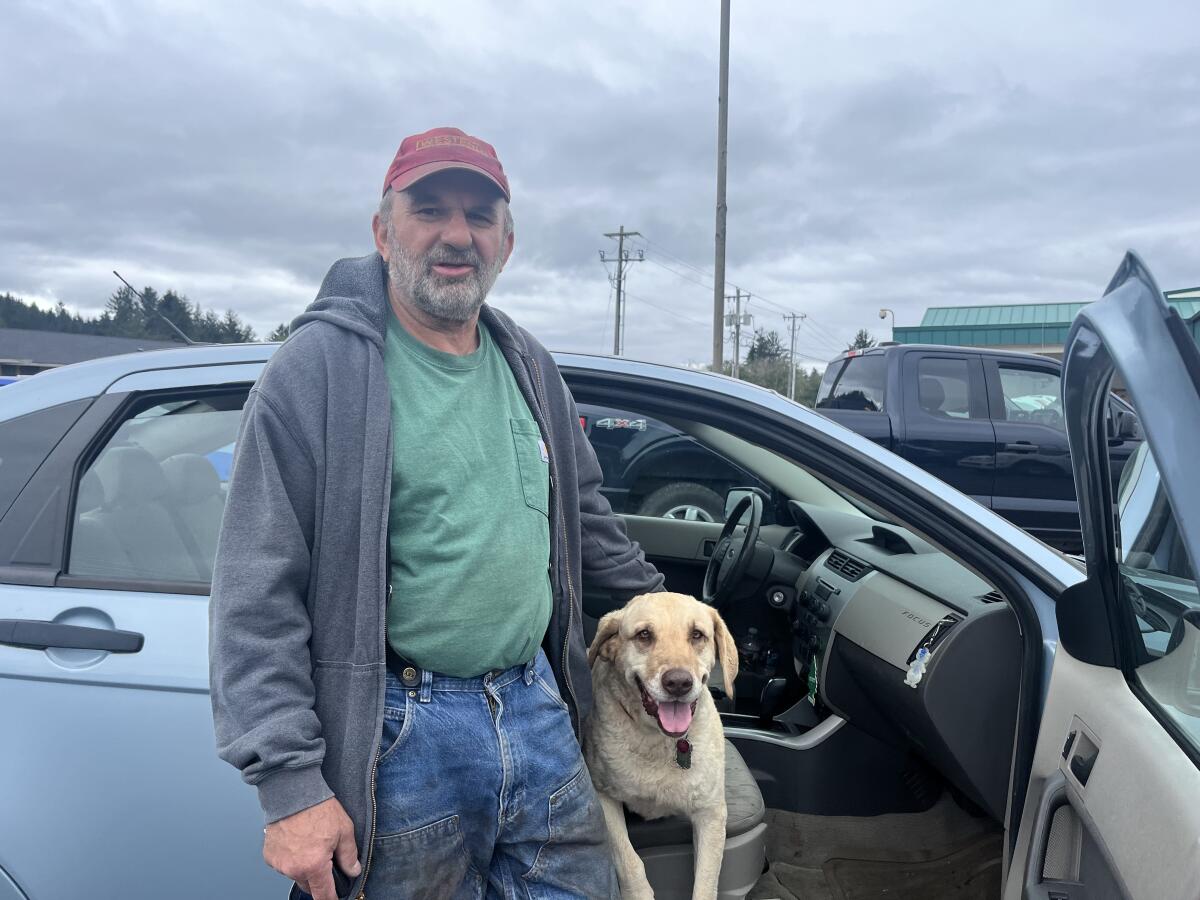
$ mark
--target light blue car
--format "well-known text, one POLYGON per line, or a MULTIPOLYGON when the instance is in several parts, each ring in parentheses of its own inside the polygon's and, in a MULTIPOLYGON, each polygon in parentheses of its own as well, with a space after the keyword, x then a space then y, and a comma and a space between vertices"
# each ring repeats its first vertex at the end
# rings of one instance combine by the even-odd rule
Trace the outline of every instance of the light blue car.
MULTIPOLYGON (((1125 259, 1104 299, 1081 312, 1065 349, 1064 402, 1088 562, 1063 556, 899 457, 774 393, 725 377, 610 357, 556 356, 576 400, 656 419, 691 436, 767 487, 731 491, 728 501, 749 512, 727 523, 626 515, 627 528, 675 590, 712 597, 737 639, 741 668, 735 696, 717 698, 731 746, 728 834, 720 890, 722 898, 872 897, 1193 900, 1200 895, 1200 614, 1194 563, 1200 558, 1200 351, 1134 256, 1125 259), (1120 486, 1110 483, 1106 397, 1115 370, 1127 385, 1148 441, 1120 486)), ((102 359, 39 374, 0 392, 0 900, 284 898, 292 886, 261 861, 262 818, 253 790, 216 757, 208 694, 207 597, 241 405, 274 345, 198 346, 102 359)), ((690 898, 691 841, 686 822, 630 822, 658 898, 690 898)), ((581 609, 591 627, 615 600, 587 593, 581 609)))

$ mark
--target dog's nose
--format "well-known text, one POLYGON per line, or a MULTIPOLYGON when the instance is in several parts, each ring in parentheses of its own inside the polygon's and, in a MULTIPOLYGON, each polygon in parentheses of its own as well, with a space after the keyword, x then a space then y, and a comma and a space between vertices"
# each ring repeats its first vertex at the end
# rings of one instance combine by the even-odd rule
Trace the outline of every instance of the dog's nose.
POLYGON ((683 696, 692 690, 694 682, 691 673, 684 669, 677 668, 669 670, 662 675, 661 682, 665 691, 671 695, 677 697, 683 696))

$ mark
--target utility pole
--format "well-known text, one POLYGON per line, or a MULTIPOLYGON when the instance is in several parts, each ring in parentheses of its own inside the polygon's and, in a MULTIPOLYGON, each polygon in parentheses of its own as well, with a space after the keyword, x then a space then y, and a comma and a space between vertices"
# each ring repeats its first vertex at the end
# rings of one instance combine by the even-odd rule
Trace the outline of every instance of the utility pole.
POLYGON ((743 297, 748 300, 750 295, 748 291, 744 293, 740 288, 736 290, 735 295, 723 299, 735 301, 735 314, 727 315, 724 320, 726 326, 732 326, 734 330, 734 349, 732 361, 732 376, 738 379, 740 368, 740 343, 741 325, 750 323, 750 315, 742 316, 741 305, 743 297))
MULTIPOLYGON (((621 224, 617 233, 604 233, 605 237, 618 239, 618 249, 616 257, 617 269, 615 284, 615 296, 614 345, 613 354, 617 356, 621 355, 623 347, 624 329, 624 293, 623 286, 625 275, 625 267, 628 262, 644 261, 644 251, 639 250, 637 256, 633 257, 624 248, 625 237, 640 236, 640 232, 632 231, 626 231, 621 224)), ((602 261, 606 262, 611 260, 603 250, 599 252, 602 261)))
MULTIPOLYGON (((726 225, 726 181, 728 114, 728 79, 730 0, 722 0, 721 7, 719 90, 718 99, 717 184, 715 242, 713 333, 713 372, 723 372, 723 334, 725 275, 726 225)), ((736 371, 737 363, 735 358, 734 366, 736 371)))
POLYGON ((789 399, 795 400, 795 377, 796 373, 795 356, 795 350, 796 334, 799 320, 806 318, 806 314, 799 314, 793 313, 784 315, 785 319, 790 321, 790 339, 789 362, 788 395, 789 399))

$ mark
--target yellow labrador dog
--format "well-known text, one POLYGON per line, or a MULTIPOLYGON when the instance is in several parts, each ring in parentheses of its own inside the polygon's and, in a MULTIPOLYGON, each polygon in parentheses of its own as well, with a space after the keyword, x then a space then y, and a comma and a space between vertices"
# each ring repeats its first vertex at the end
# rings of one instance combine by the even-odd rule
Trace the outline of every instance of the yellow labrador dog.
POLYGON ((584 725, 584 753, 603 806, 623 899, 653 898, 643 864, 629 841, 622 804, 647 819, 681 814, 692 821, 695 852, 693 900, 715 898, 725 842, 724 739, 720 719, 707 685, 716 662, 720 663, 726 693, 732 697, 738 664, 736 645, 716 610, 684 594, 659 593, 637 596, 623 608, 603 616, 589 651, 595 705, 584 725))

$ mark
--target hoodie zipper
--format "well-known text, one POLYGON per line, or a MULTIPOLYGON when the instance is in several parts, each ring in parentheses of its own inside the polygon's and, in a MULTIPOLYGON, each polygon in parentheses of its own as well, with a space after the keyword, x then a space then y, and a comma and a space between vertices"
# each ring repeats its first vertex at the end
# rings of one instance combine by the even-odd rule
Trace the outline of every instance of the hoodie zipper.
MULTIPOLYGON (((571 680, 568 658, 569 643, 573 621, 573 611, 575 603, 575 597, 571 580, 571 572, 568 547, 568 538, 564 516, 561 511, 561 496, 556 487, 557 472, 551 445, 552 441, 547 440, 547 455, 550 466, 550 479, 563 540, 562 551, 566 574, 568 597, 567 621, 563 642, 561 659, 565 685, 572 702, 573 719, 578 717, 578 703, 571 680)), ((526 356, 534 371, 537 388, 534 394, 539 406, 538 417, 544 420, 545 392, 539 365, 532 356, 526 356)), ((543 421, 542 426, 547 438, 551 437, 543 421)))
MULTIPOLYGON (((377 748, 372 767, 370 793, 372 810, 371 825, 368 836, 368 840, 366 860, 362 874, 362 885, 355 900, 366 900, 365 888, 372 862, 374 840, 377 822, 377 801, 376 794, 378 765, 381 755, 377 748)), ((385 605, 385 616, 392 594, 391 573, 387 572, 387 587, 385 605)), ((386 627, 385 629, 385 642, 386 640, 386 627)))

